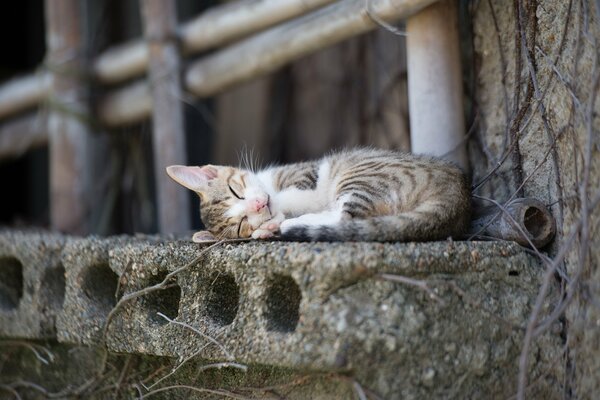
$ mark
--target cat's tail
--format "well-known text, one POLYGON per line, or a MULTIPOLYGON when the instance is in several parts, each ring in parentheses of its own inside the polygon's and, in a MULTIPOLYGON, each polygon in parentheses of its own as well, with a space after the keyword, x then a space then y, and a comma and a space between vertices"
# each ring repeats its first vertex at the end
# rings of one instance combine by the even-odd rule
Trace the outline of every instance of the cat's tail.
POLYGON ((398 242, 444 240, 449 237, 458 238, 465 233, 468 227, 469 215, 456 215, 445 220, 435 219, 411 213, 392 216, 382 216, 363 219, 353 219, 345 220, 329 225, 295 225, 282 232, 283 239, 298 241, 322 241, 329 242, 352 241, 398 242))

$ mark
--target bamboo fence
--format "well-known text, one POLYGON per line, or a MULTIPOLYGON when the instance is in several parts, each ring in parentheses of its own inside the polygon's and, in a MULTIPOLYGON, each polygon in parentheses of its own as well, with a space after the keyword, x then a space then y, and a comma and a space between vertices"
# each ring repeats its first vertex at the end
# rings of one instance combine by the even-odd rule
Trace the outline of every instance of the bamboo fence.
MULTIPOLYGON (((107 50, 92 60, 85 60, 86 49, 81 28, 86 22, 77 0, 46 0, 48 52, 46 63, 33 74, 11 80, 0 86, 0 159, 21 154, 28 148, 48 143, 50 150, 52 227, 68 232, 85 232, 91 201, 86 195, 91 179, 87 163, 91 125, 108 129, 136 123, 152 117, 160 228, 162 232, 182 231, 190 227, 182 209, 189 207, 185 195, 164 179, 164 165, 185 162, 185 130, 181 103, 185 92, 197 97, 212 96, 240 83, 265 75, 305 55, 376 28, 416 14, 437 0, 240 0, 213 7, 190 21, 176 26, 175 0, 152 0, 141 2, 145 37, 107 50), (108 90, 93 110, 82 100, 93 82, 107 86, 108 90), (215 47, 223 47, 197 60, 185 63, 185 58, 215 47), (48 107, 47 127, 40 123, 40 112, 34 112, 35 106, 48 107), (141 78, 129 84, 133 78, 141 78)), ((411 108, 415 116, 423 111, 411 108)), ((420 25, 415 34, 428 27, 420 25)), ((453 91, 455 83, 445 83, 453 91)))

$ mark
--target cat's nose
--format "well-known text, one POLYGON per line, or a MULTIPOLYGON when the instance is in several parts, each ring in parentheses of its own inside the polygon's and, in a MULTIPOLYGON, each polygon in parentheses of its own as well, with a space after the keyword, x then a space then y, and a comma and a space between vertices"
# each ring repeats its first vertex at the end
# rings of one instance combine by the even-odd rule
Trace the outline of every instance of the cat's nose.
POLYGON ((257 212, 261 211, 261 210, 267 206, 267 204, 268 200, 262 199, 255 199, 252 204, 252 208, 257 212))

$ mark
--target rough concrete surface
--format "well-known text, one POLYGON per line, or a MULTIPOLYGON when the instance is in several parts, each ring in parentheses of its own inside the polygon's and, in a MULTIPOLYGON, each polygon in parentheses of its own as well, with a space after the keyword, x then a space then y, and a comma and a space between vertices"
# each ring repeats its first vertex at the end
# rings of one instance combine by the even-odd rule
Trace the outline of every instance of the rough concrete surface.
POLYGON ((63 236, 33 231, 29 232, 0 230, 0 337, 43 338, 56 336, 55 320, 61 309, 65 291, 64 268, 61 263, 60 254, 64 240, 63 236))
MULTIPOLYGON (((177 274, 165 289, 148 293, 127 303, 114 314, 105 341, 111 355, 128 354, 144 363, 174 365, 188 358, 210 362, 233 361, 251 366, 245 374, 234 368, 219 369, 197 376, 191 363, 164 382, 199 383, 213 387, 220 382, 230 390, 247 384, 265 386, 300 380, 302 384, 291 385, 290 398, 347 398, 355 382, 385 398, 462 398, 507 397, 515 393, 518 361, 524 327, 536 296, 542 269, 526 252, 509 242, 447 242, 414 244, 346 243, 342 244, 266 242, 223 244, 207 251, 204 258, 177 274), (383 274, 395 275, 426 283, 428 288, 385 280, 383 274), (187 326, 166 321, 159 313, 187 326)), ((166 275, 195 259, 206 246, 180 241, 166 241, 129 238, 69 238, 47 235, 44 242, 63 243, 59 261, 65 268, 66 292, 56 325, 56 339, 68 346, 102 345, 101 334, 107 318, 118 297, 163 281, 166 275)), ((534 358, 530 359, 531 393, 557 398, 563 378, 562 364, 553 362, 561 354, 560 326, 534 341, 534 358)), ((37 271, 48 262, 24 257, 39 234, 9 233, 0 234, 0 243, 23 263, 24 281, 35 279, 28 271, 37 271)), ((20 304, 11 322, 17 326, 29 324, 26 309, 40 307, 34 300, 20 304)), ((3 323, 2 337, 45 337, 5 330, 3 323)), ((549 297, 545 308, 556 301, 556 292, 549 297)), ((0 310, 0 319, 8 314, 0 310)), ((42 279, 37 290, 46 284, 42 279)))

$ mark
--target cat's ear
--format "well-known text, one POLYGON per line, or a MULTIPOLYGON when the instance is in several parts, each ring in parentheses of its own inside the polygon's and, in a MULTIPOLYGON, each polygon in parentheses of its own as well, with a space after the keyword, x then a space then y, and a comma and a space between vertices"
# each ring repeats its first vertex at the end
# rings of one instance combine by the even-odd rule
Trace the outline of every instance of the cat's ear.
POLYGON ((217 241, 217 239, 213 234, 208 231, 200 231, 194 233, 192 239, 193 243, 212 243, 217 241))
POLYGON ((216 178, 218 174, 217 168, 211 165, 207 165, 202 167, 173 165, 166 168, 167 174, 178 183, 189 189, 197 192, 201 192, 205 190, 209 181, 216 178))

